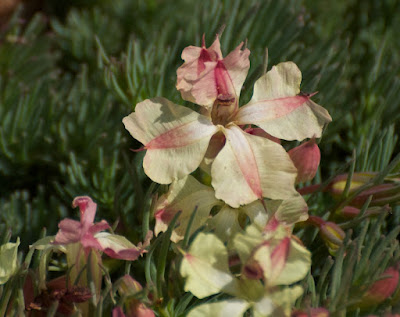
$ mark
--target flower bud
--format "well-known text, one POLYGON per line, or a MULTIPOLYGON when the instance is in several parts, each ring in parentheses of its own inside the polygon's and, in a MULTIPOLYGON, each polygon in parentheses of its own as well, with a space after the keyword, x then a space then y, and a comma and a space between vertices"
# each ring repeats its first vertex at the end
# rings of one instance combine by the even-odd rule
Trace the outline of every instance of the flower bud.
POLYGON ((122 294, 120 295, 130 296, 135 294, 141 291, 143 288, 139 282, 134 279, 129 275, 124 275, 121 279, 121 283, 119 286, 118 291, 122 294))
POLYGON ((314 216, 310 216, 307 222, 319 228, 321 237, 325 242, 329 250, 330 254, 335 255, 338 250, 342 244, 345 237, 345 233, 335 222, 326 221, 319 217, 314 216))
POLYGON ((305 182, 311 180, 315 177, 318 167, 320 163, 320 151, 315 141, 315 138, 314 138, 288 151, 290 157, 298 171, 298 174, 296 179, 296 183, 300 183, 305 182))
POLYGON ((125 317, 125 315, 121 307, 117 306, 119 307, 115 307, 112 312, 112 317, 125 317))
MULTIPOLYGON (((139 282, 138 282, 129 275, 124 275, 120 280, 120 284, 118 288, 118 292, 123 296, 127 298, 124 303, 126 307, 126 317, 153 317, 155 316, 153 311, 145 306, 145 305, 133 296, 139 292, 143 289, 139 282)), ((115 313, 121 313, 118 309, 115 313)), ((119 314, 115 316, 120 316, 119 314)))
MULTIPOLYGON (((400 179, 388 179, 385 183, 375 186, 363 191, 354 198, 350 203, 351 206, 361 208, 370 196, 373 195, 370 206, 384 206, 384 205, 400 201, 400 184, 392 181, 397 181, 400 179)), ((377 173, 369 172, 361 172, 357 173, 354 173, 350 184, 349 193, 352 193, 360 187, 372 181, 376 177, 377 173)), ((331 183, 328 190, 334 198, 340 198, 345 188, 348 176, 348 174, 343 174, 336 177, 331 183)))
POLYGON ((367 291, 363 297, 362 301, 360 306, 364 308, 382 303, 385 300, 392 296, 397 288, 399 281, 399 272, 398 268, 394 267, 390 267, 385 270, 385 272, 381 275, 381 279, 372 284, 372 285, 367 291))
MULTIPOLYGON (((351 206, 345 206, 337 213, 340 215, 344 217, 349 219, 357 217, 360 213, 362 211, 358 208, 351 206)), ((375 216, 380 214, 384 212, 388 212, 392 209, 388 206, 390 205, 386 205, 382 207, 374 207, 368 208, 365 212, 364 216, 375 216)))
POLYGON ((291 316, 292 317, 329 317, 330 315, 328 310, 324 308, 319 308, 311 308, 306 311, 298 310, 293 312, 291 316))

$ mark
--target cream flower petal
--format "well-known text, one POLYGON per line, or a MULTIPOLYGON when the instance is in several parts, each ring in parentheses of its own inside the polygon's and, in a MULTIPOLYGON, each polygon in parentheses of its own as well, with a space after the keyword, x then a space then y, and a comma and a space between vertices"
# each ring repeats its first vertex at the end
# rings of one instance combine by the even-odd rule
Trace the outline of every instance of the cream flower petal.
POLYGON ((133 261, 137 259, 140 255, 146 252, 143 248, 138 247, 133 244, 123 236, 107 233, 109 232, 99 232, 94 237, 98 242, 101 247, 101 250, 105 252, 109 256, 113 258, 126 260, 133 261))
POLYGON ((191 245, 188 253, 185 254, 180 269, 181 275, 186 278, 185 287, 185 291, 189 291, 199 298, 203 298, 217 293, 222 292, 235 296, 240 295, 240 288, 237 279, 231 273, 228 266, 228 253, 223 242, 218 239, 215 235, 211 234, 199 233, 191 245))
POLYGON ((268 209, 274 216, 278 221, 287 225, 292 225, 298 222, 304 221, 308 219, 308 208, 307 204, 304 199, 301 195, 297 195, 293 197, 285 200, 270 200, 265 202, 268 209))
POLYGON ((306 276, 310 269, 311 265, 311 253, 303 246, 298 243, 293 239, 290 239, 290 246, 284 266, 282 270, 278 276, 269 283, 270 286, 275 285, 289 285, 298 281, 302 280, 306 276))
POLYGON ((199 114, 191 109, 177 105, 163 98, 155 98, 139 103, 136 107, 136 111, 123 119, 123 123, 132 136, 144 144, 147 151, 143 164, 145 172, 153 181, 163 184, 169 184, 175 179, 179 179, 193 172, 200 164, 205 154, 211 137, 218 129, 207 117, 199 114))
POLYGON ((207 219, 212 208, 217 205, 222 204, 222 202, 216 199, 212 188, 199 183, 195 178, 190 175, 172 183, 168 192, 160 197, 156 203, 155 210, 155 217, 156 221, 155 230, 156 235, 167 230, 169 224, 177 212, 181 211, 181 214, 178 219, 179 224, 174 230, 171 237, 172 241, 177 242, 183 239, 186 232, 187 226, 192 214, 197 207, 196 215, 191 226, 190 233, 191 234, 206 222, 207 219))
POLYGON ((219 302, 215 303, 203 304, 196 307, 189 312, 188 317, 202 317, 206 316, 221 317, 227 317, 225 316, 234 317, 242 317, 246 310, 250 307, 250 303, 244 300, 240 299, 230 299, 219 302))
POLYGON ((317 137, 321 137, 323 126, 332 120, 328 112, 323 108, 310 100, 310 96, 306 95, 300 95, 301 72, 293 62, 285 62, 273 67, 270 71, 255 82, 253 97, 250 102, 239 110, 235 119, 236 123, 240 125, 247 124, 254 124, 260 127, 271 135, 280 139, 291 140, 302 140, 306 138, 317 137))
POLYGON ((265 138, 260 137, 247 134, 234 124, 228 128, 223 130, 226 137, 226 143, 224 147, 218 155, 213 163, 211 172, 213 181, 212 182, 217 198, 224 200, 226 203, 235 208, 241 205, 248 204, 263 197, 274 199, 288 198, 297 194, 294 188, 294 183, 296 176, 296 170, 286 151, 280 145, 265 138))
POLYGON ((290 316, 296 300, 302 295, 303 291, 301 286, 296 285, 296 286, 290 288, 276 289, 271 292, 266 294, 263 298, 255 303, 253 307, 253 311, 254 317, 285 317, 290 316))

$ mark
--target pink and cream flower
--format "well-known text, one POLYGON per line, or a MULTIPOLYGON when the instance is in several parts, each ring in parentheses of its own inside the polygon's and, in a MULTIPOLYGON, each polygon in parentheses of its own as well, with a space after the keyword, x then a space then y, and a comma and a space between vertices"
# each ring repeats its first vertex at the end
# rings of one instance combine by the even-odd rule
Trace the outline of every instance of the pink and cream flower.
POLYGON ((255 125, 274 138, 300 141, 307 138, 320 137, 325 124, 331 121, 329 113, 310 99, 311 95, 305 95, 300 92, 301 72, 293 62, 280 63, 256 81, 252 98, 245 106, 239 107, 240 92, 250 66, 249 57, 250 51, 241 44, 237 48, 224 58, 221 51, 218 37, 208 49, 203 41, 202 47, 189 46, 183 50, 182 57, 185 62, 178 70, 177 88, 181 91, 182 98, 202 106, 202 114, 162 98, 148 99, 136 105, 136 111, 123 119, 125 127, 135 139, 139 140, 147 151, 143 164, 145 172, 153 181, 162 184, 168 184, 193 172, 202 164, 209 167, 216 197, 223 200, 232 207, 248 204, 264 197, 275 199, 285 199, 297 195, 294 187, 297 171, 285 149, 279 144, 263 137, 246 132, 243 128, 255 125))
POLYGON ((85 251, 87 252, 91 249, 102 251, 112 258, 134 261, 141 255, 146 252, 145 248, 149 243, 153 233, 150 231, 143 246, 141 242, 137 247, 124 237, 119 235, 108 233, 103 230, 110 229, 109 224, 104 220, 94 223, 97 206, 89 196, 80 196, 73 199, 72 207, 79 207, 80 211, 80 221, 69 219, 64 219, 58 224, 59 229, 54 240, 54 244, 68 245, 74 243, 80 243, 85 251))

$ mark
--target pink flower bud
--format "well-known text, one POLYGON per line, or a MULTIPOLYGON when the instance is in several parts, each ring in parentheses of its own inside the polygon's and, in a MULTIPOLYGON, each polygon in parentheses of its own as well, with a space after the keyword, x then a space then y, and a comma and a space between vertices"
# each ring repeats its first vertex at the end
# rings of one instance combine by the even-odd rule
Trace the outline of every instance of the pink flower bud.
POLYGON ((121 294, 124 295, 128 296, 133 295, 141 291, 143 288, 139 282, 134 279, 129 275, 124 275, 121 279, 121 284, 120 284, 118 289, 121 294))
MULTIPOLYGON (((344 206, 338 213, 342 216, 346 218, 354 218, 358 216, 360 214, 361 210, 358 208, 350 206, 344 206)), ((374 207, 368 208, 365 212, 364 216, 375 216, 380 214, 383 212, 387 212, 391 211, 391 209, 387 204, 386 206, 380 207, 374 207)))
POLYGON ((115 307, 112 312, 112 317, 125 317, 125 315, 121 307, 117 306, 119 307, 115 307))
POLYGON ((298 171, 298 174, 296 179, 296 183, 300 183, 305 182, 311 180, 315 177, 318 167, 320 163, 320 151, 315 141, 315 138, 314 138, 288 151, 288 153, 298 171))
POLYGON ((334 256, 342 244, 345 237, 345 232, 336 224, 334 222, 326 221, 319 217, 315 216, 310 216, 307 222, 319 228, 321 237, 325 242, 331 254, 334 256))
POLYGON ((368 290, 364 296, 362 300, 361 305, 363 308, 379 304, 393 295, 398 285, 399 281, 399 272, 398 268, 394 267, 390 267, 385 270, 385 272, 381 275, 381 279, 372 284, 372 285, 368 290))
MULTIPOLYGON (((126 309, 126 316, 129 317, 153 317, 155 316, 153 311, 145 306, 145 304, 134 298, 134 295, 139 292, 143 289, 139 282, 138 282, 129 275, 124 275, 120 280, 120 285, 119 283, 118 291, 121 295, 126 297, 125 303, 126 309)), ((125 315, 115 315, 118 316, 125 316, 125 315)), ((120 311, 116 311, 116 313, 120 313, 120 311)))
MULTIPOLYGON (((400 185, 394 181, 398 181, 398 179, 393 179, 391 180, 387 180, 384 184, 377 185, 363 191, 354 198, 350 203, 351 206, 361 208, 368 198, 372 195, 372 200, 369 206, 382 206, 400 201, 400 185)), ((354 173, 350 184, 349 193, 352 193, 360 187, 372 181, 376 177, 377 173, 369 172, 361 172, 357 173, 354 173)), ((345 188, 348 176, 348 174, 343 174, 336 177, 331 183, 328 190, 334 198, 340 198, 345 188)))

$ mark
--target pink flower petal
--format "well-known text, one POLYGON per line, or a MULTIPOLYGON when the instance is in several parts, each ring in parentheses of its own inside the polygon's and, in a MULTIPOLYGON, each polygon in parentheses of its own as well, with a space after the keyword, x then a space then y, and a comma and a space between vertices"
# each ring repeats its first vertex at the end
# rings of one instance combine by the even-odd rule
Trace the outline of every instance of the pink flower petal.
POLYGON ((92 234, 88 233, 86 233, 81 237, 81 241, 80 241, 82 245, 85 249, 91 248, 94 249, 101 250, 103 249, 99 242, 98 241, 92 234))
POLYGON ((65 244, 79 242, 82 234, 82 225, 80 222, 70 219, 65 219, 61 221, 60 220, 59 226, 58 224, 59 230, 55 237, 54 243, 57 244, 65 244))
POLYGON ((229 78, 234 88, 235 94, 237 99, 239 98, 241 89, 246 78, 250 65, 249 59, 250 51, 246 48, 242 50, 243 42, 242 42, 227 56, 223 60, 225 68, 228 72, 229 78))
POLYGON ((237 106, 237 101, 239 97, 241 88, 246 77, 250 65, 248 57, 251 52, 247 49, 242 50, 243 42, 223 60, 222 57, 218 36, 211 48, 207 49, 203 46, 202 48, 190 47, 184 50, 182 57, 186 62, 177 70, 177 89, 181 91, 182 97, 184 99, 206 107, 211 107, 218 98, 223 102, 229 101, 237 106))
POLYGON ((94 234, 101 231, 105 230, 110 229, 110 227, 106 220, 101 220, 101 221, 92 225, 89 229, 89 233, 93 235, 94 234))
POLYGON ((199 87, 195 87, 201 77, 204 81, 204 75, 207 74, 212 73, 217 61, 222 59, 222 54, 220 48, 220 44, 218 36, 216 38, 213 44, 207 49, 205 45, 204 35, 203 40, 202 47, 189 46, 183 50, 181 58, 186 62, 177 70, 177 88, 181 93, 183 99, 194 103, 203 104, 213 104, 210 100, 214 100, 217 93, 215 86, 209 86, 201 95, 201 90, 199 87), (195 96, 197 96, 197 102, 195 96))
POLYGON ((125 317, 125 315, 121 307, 119 306, 117 307, 115 307, 112 312, 112 317, 125 317))
POLYGON ((93 201, 90 197, 86 196, 77 196, 73 201, 72 205, 75 209, 78 205, 79 206, 81 217, 81 222, 85 228, 87 228, 91 225, 93 224, 96 212, 97 204, 93 202, 93 201))

